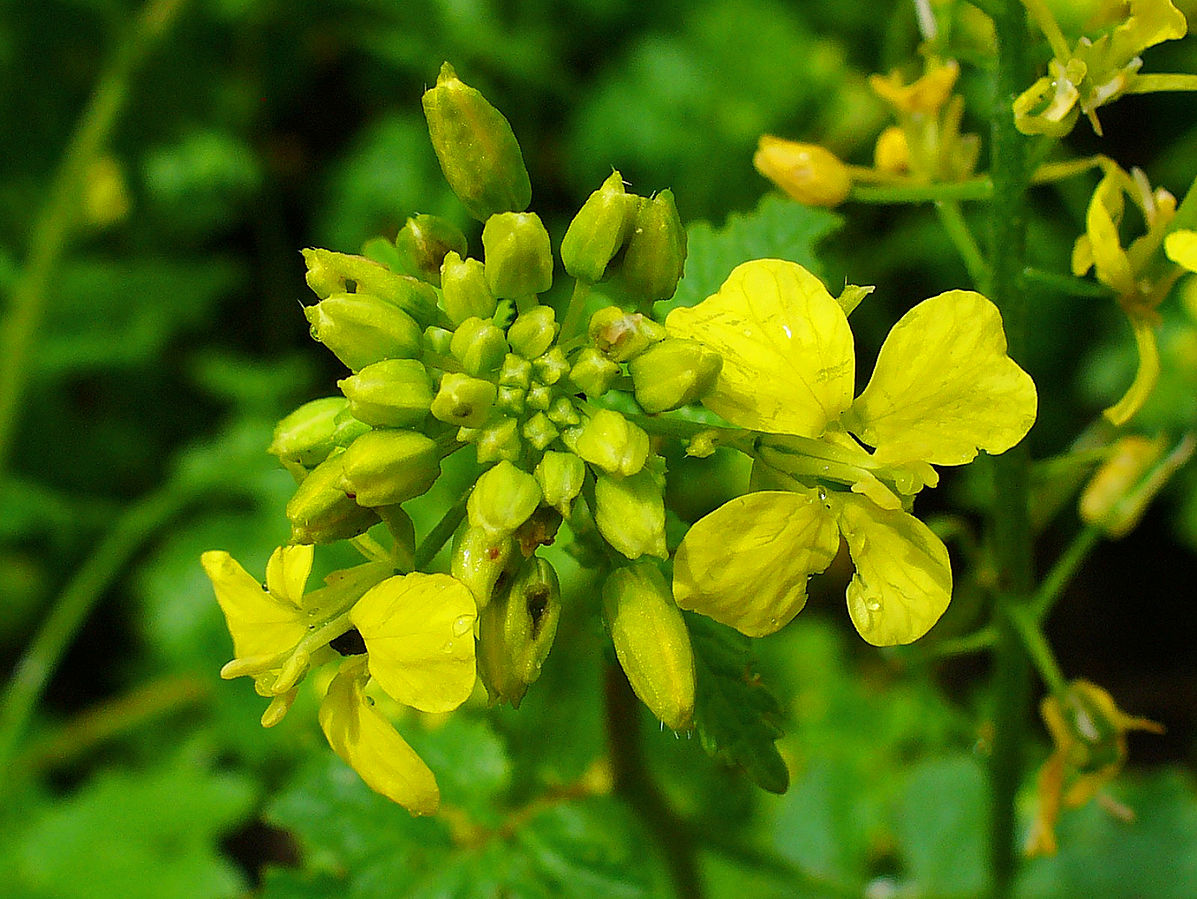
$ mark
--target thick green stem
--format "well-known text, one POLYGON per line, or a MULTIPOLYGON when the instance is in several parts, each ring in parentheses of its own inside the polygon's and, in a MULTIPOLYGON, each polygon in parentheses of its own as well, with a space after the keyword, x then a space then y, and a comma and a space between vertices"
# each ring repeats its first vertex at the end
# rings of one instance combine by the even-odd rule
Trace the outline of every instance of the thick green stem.
MULTIPOLYGON (((997 638, 994 650, 994 736, 990 767, 991 795, 990 858, 994 896, 1009 896, 1016 873, 1015 797, 1023 774, 1023 747, 1030 700, 1030 667, 1024 648, 1008 610, 1025 604, 1033 588, 1032 535, 1028 505, 1030 458, 1025 443, 992 460, 995 486, 990 528, 998 581, 994 595, 997 638)), ((1002 313, 1012 359, 1023 362, 1028 313, 1024 280, 1026 239, 1026 196, 1031 180, 1025 138, 1015 129, 1012 104, 1031 79, 1026 53, 1030 43, 1024 7, 1016 0, 1005 0, 994 16, 997 53, 994 104, 991 115, 991 177, 994 190, 990 205, 991 277, 986 292, 1002 313)))
POLYGON ((145 57, 158 44, 186 0, 149 0, 112 57, 75 129, 47 193, 47 199, 33 224, 27 255, 20 276, 14 286, 0 330, 0 473, 6 468, 29 369, 30 353, 45 310, 51 280, 78 219, 84 185, 90 165, 98 158, 128 98, 133 73, 145 57))

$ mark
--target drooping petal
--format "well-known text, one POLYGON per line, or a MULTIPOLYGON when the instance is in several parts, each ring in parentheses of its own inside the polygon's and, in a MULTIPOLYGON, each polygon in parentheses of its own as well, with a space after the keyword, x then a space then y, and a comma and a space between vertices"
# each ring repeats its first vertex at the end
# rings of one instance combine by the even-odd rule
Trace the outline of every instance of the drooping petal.
POLYGON ((968 463, 980 449, 1001 454, 1023 438, 1035 420, 1038 399, 1032 378, 1006 355, 1006 340, 999 311, 989 300, 976 292, 956 290, 925 300, 906 313, 891 330, 881 348, 872 378, 845 418, 845 424, 866 443, 875 447, 877 461, 887 463, 925 462, 948 465, 968 463))
POLYGON ((672 336, 694 339, 723 356, 723 366, 714 389, 701 402, 735 425, 770 432, 816 437, 850 404, 854 382, 854 342, 843 310, 816 277, 797 264, 774 259, 762 259, 738 265, 717 293, 692 308, 680 307, 670 313, 665 325, 672 336))
POLYGON ((1174 262, 1192 271, 1197 272, 1197 231, 1189 230, 1179 230, 1167 236, 1164 244, 1166 255, 1174 262))
POLYGON ((202 565, 212 584, 233 640, 235 656, 240 659, 276 654, 291 649, 306 634, 306 623, 297 607, 270 594, 225 551, 207 551, 201 557, 202 565))
POLYGON ((477 609, 469 589, 449 575, 413 573, 386 579, 368 590, 353 608, 349 617, 363 638, 368 653, 370 673, 382 689, 399 702, 427 712, 447 712, 459 706, 471 694, 476 677, 473 629, 477 609))
POLYGON ((936 535, 916 517, 901 511, 882 510, 866 498, 848 494, 835 494, 834 506, 840 530, 846 539, 856 572, 846 592, 850 616, 859 633, 869 643, 880 646, 910 643, 924 635, 946 610, 951 596, 952 580, 948 551, 936 535))
POLYGON ((315 548, 313 544, 298 544, 278 547, 271 556, 266 568, 266 581, 268 589, 273 595, 300 608, 305 586, 312 567, 315 548))
POLYGON ((805 604, 807 577, 825 570, 840 547, 835 520, 813 492, 762 491, 735 498, 692 525, 675 556, 673 591, 678 607, 702 613, 749 636, 761 636, 776 632, 792 620, 805 604))
POLYGON ((350 664, 331 683, 319 710, 319 722, 333 750, 352 767, 370 788, 404 807, 414 814, 424 815, 436 813, 441 796, 433 773, 388 721, 363 694, 359 665, 350 664))
POLYGON ((1138 364, 1134 379, 1123 396, 1113 405, 1102 411, 1105 417, 1115 425, 1120 427, 1127 423, 1145 404, 1153 391, 1158 381, 1161 369, 1159 353, 1154 325, 1144 317, 1131 317, 1131 324, 1135 338, 1138 357, 1138 364))

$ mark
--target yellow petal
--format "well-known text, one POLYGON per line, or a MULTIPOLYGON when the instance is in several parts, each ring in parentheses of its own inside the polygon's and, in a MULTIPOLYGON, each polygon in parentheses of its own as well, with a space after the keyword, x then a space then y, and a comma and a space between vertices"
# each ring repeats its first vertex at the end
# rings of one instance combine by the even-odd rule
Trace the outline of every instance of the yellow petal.
POLYGON ((1126 424, 1145 404, 1154 389, 1160 374, 1160 360, 1154 327, 1144 318, 1132 318, 1131 323, 1134 333, 1138 355, 1138 365, 1134 380, 1123 396, 1112 406, 1103 411, 1104 416, 1115 425, 1120 427, 1126 424))
POLYGON ((1122 184, 1117 172, 1105 175, 1089 202, 1086 219, 1086 232, 1090 240, 1090 250, 1098 280, 1123 295, 1136 293, 1136 286, 1129 259, 1120 242, 1118 226, 1124 207, 1122 184))
POLYGON ((209 551, 202 555, 201 562, 212 584, 233 640, 235 657, 243 659, 285 652, 295 646, 306 633, 306 624, 300 611, 292 604, 272 596, 225 551, 209 551))
POLYGON ((1168 258, 1191 271, 1197 272, 1197 231, 1189 230, 1180 230, 1166 236, 1164 247, 1168 258))
POLYGON ((702 613, 749 636, 761 636, 776 632, 792 620, 805 604, 807 578, 826 569, 839 549, 839 538, 833 517, 813 493, 762 491, 735 498, 692 525, 675 557, 673 589, 678 607, 702 613))
POLYGON ((296 606, 301 608, 304 589, 313 564, 314 550, 313 543, 277 547, 267 564, 266 579, 268 590, 275 596, 296 606))
POLYGON ((434 775, 423 761, 363 694, 357 666, 351 664, 334 678, 319 711, 320 725, 334 751, 353 768, 370 788, 406 808, 414 814, 434 814, 439 806, 440 796, 434 775))
POLYGON ((1024 438, 1036 418, 1037 396, 1033 380, 1006 355, 1006 341, 999 310, 979 293, 958 290, 945 293, 918 304, 900 319, 883 343, 872 378, 844 423, 866 443, 875 447, 877 461, 887 463, 925 462, 948 465, 968 463, 980 449, 1001 454, 1024 438))
POLYGON ((880 646, 910 643, 924 635, 946 610, 951 596, 952 578, 948 553, 943 544, 925 524, 906 512, 881 510, 868 499, 849 494, 835 494, 835 505, 839 527, 847 542, 857 570, 847 590, 847 599, 850 616, 861 636, 869 643, 880 646))
POLYGON ((477 607, 467 587, 449 575, 414 573, 388 578, 367 591, 350 612, 350 618, 362 636, 368 652, 370 674, 392 698, 426 712, 446 712, 458 707, 472 693, 476 674, 473 630, 477 607))
POLYGON ((819 438, 826 426, 850 405, 854 383, 853 341, 845 313, 819 280, 798 264, 768 258, 739 265, 716 294, 692 308, 680 307, 670 313, 665 324, 670 335, 695 339, 724 358, 715 389, 702 400, 707 407, 734 424, 763 431, 819 438))

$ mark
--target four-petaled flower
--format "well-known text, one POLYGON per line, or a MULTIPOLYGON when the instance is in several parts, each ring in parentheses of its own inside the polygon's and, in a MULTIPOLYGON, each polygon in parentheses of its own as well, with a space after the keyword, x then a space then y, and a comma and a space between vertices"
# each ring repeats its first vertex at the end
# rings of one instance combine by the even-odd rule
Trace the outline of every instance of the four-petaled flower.
POLYGON ((675 308, 665 323, 671 335, 695 339, 721 355, 724 363, 715 387, 702 403, 731 423, 762 433, 756 442, 754 484, 784 487, 750 493, 731 501, 695 523, 676 554, 673 586, 677 603, 756 637, 774 632, 790 621, 805 605, 807 577, 824 570, 837 553, 842 533, 857 570, 846 594, 851 618, 864 639, 876 645, 908 643, 922 636, 948 607, 952 580, 947 549, 925 524, 906 511, 918 489, 938 482, 931 465, 962 465, 974 459, 980 449, 999 454, 1019 442, 1034 423, 1038 400, 1032 379, 1007 356, 1005 335, 997 308, 977 292, 954 290, 926 300, 905 314, 885 339, 869 386, 854 400, 855 365, 852 335, 845 310, 814 275, 795 263, 765 259, 739 265, 716 294, 693 308, 675 308))

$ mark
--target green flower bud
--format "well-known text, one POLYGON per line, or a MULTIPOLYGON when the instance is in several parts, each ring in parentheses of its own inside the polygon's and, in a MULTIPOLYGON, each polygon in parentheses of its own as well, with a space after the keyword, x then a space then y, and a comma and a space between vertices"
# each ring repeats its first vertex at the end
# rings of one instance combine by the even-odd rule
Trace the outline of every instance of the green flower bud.
POLYGON ((601 474, 596 478, 595 499, 595 523, 600 533, 612 547, 630 559, 636 559, 645 554, 667 559, 663 494, 663 479, 647 466, 635 475, 621 478, 601 474))
POLYGON ((532 514, 540 503, 542 497, 540 489, 534 476, 517 468, 509 461, 504 460, 499 462, 479 477, 467 502, 467 512, 470 524, 496 536, 505 536, 514 533, 532 514))
POLYGON ((647 433, 614 410, 600 409, 585 423, 572 448, 574 452, 586 461, 608 473, 623 476, 633 475, 643 468, 649 454, 649 438, 647 433))
POLYGON ((422 363, 413 359, 389 359, 366 366, 355 375, 338 381, 338 386, 350 401, 350 411, 355 418, 372 426, 398 428, 414 426, 422 422, 428 413, 433 397, 433 387, 431 379, 422 363))
POLYGON ((314 338, 325 345, 352 371, 357 371, 372 363, 391 358, 415 358, 421 353, 421 329, 412 317, 397 307, 372 295, 359 294, 335 294, 304 310, 314 338))
POLYGON ((639 313, 628 313, 618 307, 603 307, 595 312, 589 323, 588 334, 591 341, 601 352, 614 362, 626 362, 647 349, 651 345, 664 339, 667 333, 662 325, 639 313))
POLYGON ((522 429, 523 436, 534 447, 538 450, 544 450, 560 433, 544 412, 538 412, 526 421, 522 429))
POLYGON ((268 452, 283 461, 306 467, 313 467, 324 461, 335 447, 334 439, 337 415, 348 408, 348 401, 341 397, 328 397, 310 401, 283 418, 275 428, 268 452))
POLYGON ((608 391, 620 375, 620 367, 594 346, 581 348, 569 374, 570 381, 590 398, 602 396, 608 391))
POLYGON ((341 487, 344 452, 340 452, 324 461, 309 473, 299 485, 286 507, 286 515, 291 524, 291 542, 304 544, 327 544, 358 536, 379 520, 376 511, 359 506, 341 487))
POLYGON ((496 311, 497 303, 487 284, 482 261, 464 257, 452 251, 445 256, 441 271, 442 303, 447 316, 455 325, 471 317, 490 319, 496 311))
POLYGON ((561 609, 559 580, 550 562, 533 556, 520 567, 508 591, 489 604, 479 615, 478 670, 492 703, 508 701, 517 708, 530 684, 537 679, 554 640, 561 609))
POLYGON ((466 373, 477 376, 497 370, 507 354, 508 345, 503 333, 490 321, 472 317, 463 321, 457 328, 451 341, 450 350, 451 354, 460 361, 466 373))
POLYGON ((520 557, 516 551, 518 544, 516 538, 509 536, 497 537, 480 528, 468 524, 457 532, 450 559, 451 573, 469 589, 474 597, 479 610, 484 609, 491 601, 497 582, 504 571, 508 571, 510 577, 520 557))
POLYGON ((423 337, 426 350, 432 353, 444 356, 450 354, 450 349, 454 332, 438 326, 430 326, 425 329, 423 337))
POLYGON ((625 192, 623 181, 618 171, 613 171, 600 188, 591 194, 571 223, 561 244, 560 250, 565 269, 571 276, 588 283, 595 283, 603 278, 608 263, 615 257, 630 235, 639 203, 638 198, 625 192))
POLYGON ((672 192, 665 190, 642 202, 637 210, 633 227, 619 269, 624 284, 629 293, 646 304, 672 296, 683 273, 686 254, 686 233, 677 211, 672 192))
POLYGON ((461 82, 447 61, 442 67, 436 85, 424 93, 422 101, 432 143, 447 182, 474 218, 484 221, 494 213, 525 210, 531 201, 531 185, 518 143, 506 118, 477 91, 461 82))
POLYGON ((673 598, 665 579, 654 563, 645 561, 613 571, 604 583, 602 590, 603 609, 618 659, 635 693, 662 722, 677 731, 690 727, 695 706, 696 674, 692 646, 684 619, 673 598))
POLYGON ((551 287, 553 263, 549 236, 538 216, 533 213, 508 212, 494 215, 487 219, 483 229, 484 270, 490 291, 496 298, 507 299, 523 297, 545 292, 551 287))
POLYGON ((319 298, 326 299, 335 294, 346 292, 351 281, 355 292, 375 296, 398 307, 419 321, 425 323, 435 320, 437 311, 435 290, 430 285, 409 276, 397 274, 379 263, 365 257, 339 253, 322 249, 306 249, 302 252, 308 267, 307 282, 319 298))
POLYGON ((499 386, 495 406, 503 413, 513 416, 522 416, 524 412, 526 392, 524 389, 516 387, 499 386))
POLYGON ((579 425, 582 419, 571 397, 559 396, 553 400, 547 412, 548 417, 552 422, 560 427, 573 427, 579 425))
POLYGON ((648 349, 629 362, 629 371, 633 380, 636 400, 647 413, 657 413, 673 409, 698 400, 713 388, 722 366, 722 357, 693 340, 682 338, 667 338, 648 349))
POLYGON ((508 329, 507 337, 514 353, 527 360, 533 360, 547 351, 555 339, 559 329, 555 321, 555 311, 550 306, 536 306, 518 316, 508 329))
POLYGON ((442 262, 450 251, 463 256, 467 251, 467 241, 465 235, 451 222, 433 215, 421 214, 407 219, 404 226, 397 234, 395 244, 401 264, 406 272, 422 281, 440 287, 442 262))
POLYGON ((559 347, 553 347, 545 353, 533 360, 533 369, 539 382, 546 385, 553 385, 562 379, 570 370, 570 365, 566 358, 564 351, 559 347))
POLYGON ((475 439, 477 461, 482 465, 502 460, 513 462, 520 458, 522 447, 517 420, 509 418, 502 418, 497 421, 488 422, 475 439))
MULTIPOLYGON (((500 369, 499 382, 500 386, 516 387, 526 391, 531 384, 532 366, 530 361, 514 354, 508 354, 504 359, 500 369)), ((510 331, 508 337, 510 342, 510 331)))
POLYGON ((430 407, 431 415, 445 423, 474 428, 482 426, 486 421, 495 402, 497 391, 494 383, 461 373, 447 373, 443 377, 438 391, 430 407))
POLYGON ((553 392, 551 388, 545 385, 537 383, 530 387, 525 396, 525 401, 528 408, 534 409, 540 411, 548 411, 553 400, 553 392))
POLYGON ((422 433, 403 430, 374 430, 359 437, 343 452, 343 470, 341 486, 360 505, 372 507, 402 503, 423 494, 433 485, 440 473, 440 456, 437 444, 422 433))
POLYGON ((556 509, 564 517, 569 517, 571 503, 581 491, 585 475, 585 465, 581 459, 572 453, 553 451, 546 451, 536 467, 534 475, 541 490, 544 503, 556 509))

